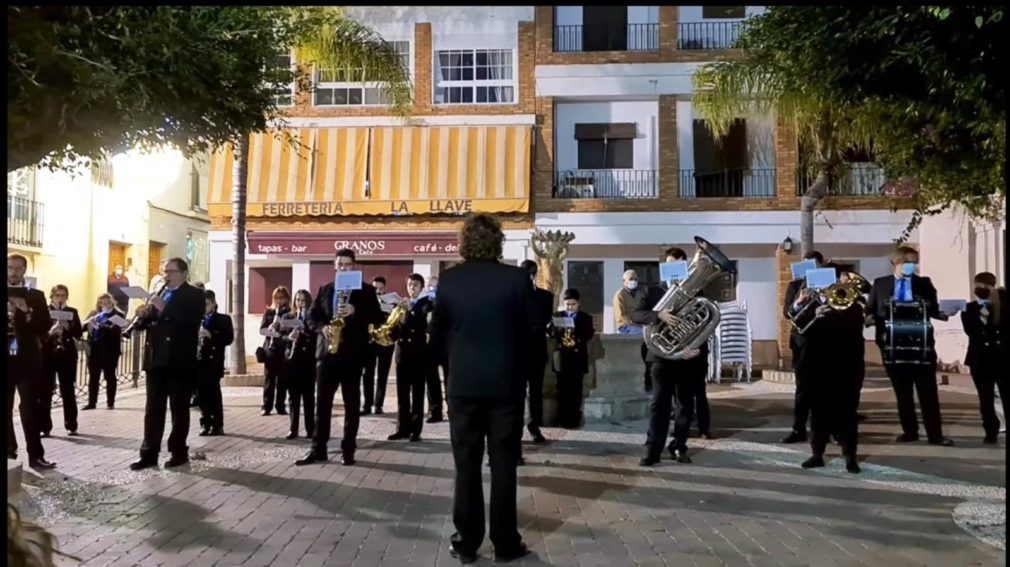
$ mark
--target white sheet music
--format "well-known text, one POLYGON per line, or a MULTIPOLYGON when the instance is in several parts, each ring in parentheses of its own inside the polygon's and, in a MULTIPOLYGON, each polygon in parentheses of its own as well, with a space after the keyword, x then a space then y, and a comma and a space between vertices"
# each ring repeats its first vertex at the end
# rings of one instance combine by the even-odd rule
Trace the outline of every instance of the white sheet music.
POLYGON ((151 294, 143 288, 138 286, 127 286, 118 289, 130 299, 138 299, 145 300, 149 298, 151 294))
POLYGON ((296 318, 280 318, 280 328, 300 328, 304 327, 304 323, 296 318))
POLYGON ((50 316, 52 320, 57 321, 68 321, 68 322, 73 320, 73 314, 68 311, 50 310, 50 316))
POLYGON ((553 320, 554 326, 561 328, 574 328, 575 326, 573 318, 565 317, 554 317, 553 320))
POLYGON ((118 315, 116 315, 109 319, 109 322, 123 328, 127 327, 130 324, 124 318, 118 315))

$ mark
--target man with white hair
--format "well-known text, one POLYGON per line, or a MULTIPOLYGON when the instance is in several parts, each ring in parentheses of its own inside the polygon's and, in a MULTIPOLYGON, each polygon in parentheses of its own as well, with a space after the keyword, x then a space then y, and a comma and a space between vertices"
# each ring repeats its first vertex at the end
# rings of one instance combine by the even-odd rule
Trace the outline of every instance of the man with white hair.
MULTIPOLYGON (((638 288, 638 276, 636 270, 626 270, 623 275, 622 287, 618 290, 613 299, 613 307, 616 330, 623 335, 642 335, 642 326, 634 324, 631 319, 631 313, 634 308, 636 295, 638 288)), ((650 364, 646 359, 647 349, 643 341, 641 349, 642 360, 645 365, 644 386, 646 392, 651 391, 652 385, 650 370, 650 364)))

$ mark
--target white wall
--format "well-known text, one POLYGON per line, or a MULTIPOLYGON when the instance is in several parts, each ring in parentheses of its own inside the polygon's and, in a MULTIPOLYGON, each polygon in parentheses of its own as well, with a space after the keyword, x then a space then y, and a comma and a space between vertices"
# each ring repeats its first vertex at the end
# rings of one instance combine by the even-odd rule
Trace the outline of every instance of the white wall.
POLYGON ((557 172, 578 169, 578 145, 574 135, 575 123, 637 123, 637 136, 634 142, 634 170, 658 170, 658 103, 654 101, 622 101, 620 102, 558 103, 555 107, 555 167, 557 172))
MULTIPOLYGON (((746 126, 748 157, 748 164, 751 169, 775 169, 775 132, 774 117, 769 115, 746 117, 746 126)), ((693 106, 692 101, 677 101, 677 117, 680 169, 694 169, 694 138, 693 121, 703 119, 693 106)))
POLYGON ((693 92, 691 75, 702 63, 636 63, 628 64, 538 65, 535 70, 537 96, 548 96, 560 98, 591 97, 657 97, 661 95, 685 95, 693 92))

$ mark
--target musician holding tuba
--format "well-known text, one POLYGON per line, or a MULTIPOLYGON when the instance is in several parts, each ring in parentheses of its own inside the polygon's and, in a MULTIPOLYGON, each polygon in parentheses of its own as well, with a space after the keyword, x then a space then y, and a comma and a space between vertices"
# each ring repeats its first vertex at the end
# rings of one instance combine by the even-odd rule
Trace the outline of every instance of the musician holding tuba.
POLYGON ((216 294, 211 290, 204 290, 205 304, 205 312, 199 332, 197 386, 200 411, 201 436, 223 436, 223 402, 221 388, 221 381, 224 375, 225 350, 234 340, 234 331, 231 317, 217 312, 216 294))
POLYGON ((553 369, 557 378, 557 425, 566 429, 578 429, 582 422, 583 382, 589 367, 588 344, 595 334, 592 316, 580 310, 580 292, 576 289, 566 289, 563 293, 564 309, 556 312, 553 321, 548 325, 547 332, 556 342, 556 348, 553 359, 553 369), (557 324, 558 321, 565 321, 564 325, 557 324))
MULTIPOLYGON (((688 278, 680 282, 665 282, 660 286, 652 286, 644 293, 638 294, 631 321, 645 326, 643 337, 649 349, 647 359, 651 364, 653 385, 648 436, 649 446, 647 454, 640 462, 641 467, 659 464, 665 440, 669 432, 671 412, 676 403, 676 416, 673 439, 667 449, 676 462, 691 463, 687 450, 687 438, 693 414, 697 388, 707 374, 708 360, 708 339, 714 332, 719 320, 719 307, 703 297, 702 290, 721 273, 730 273, 734 269, 731 261, 717 248, 700 237, 696 237, 697 251, 688 269, 688 278)), ((670 262, 687 255, 680 249, 669 249, 664 256, 670 262)))
MULTIPOLYGON (((317 385, 316 424, 311 448, 305 456, 294 463, 299 466, 328 461, 327 445, 330 438, 333 399, 337 389, 341 390, 344 409, 343 437, 341 441, 342 464, 354 465, 361 406, 360 384, 365 358, 370 352, 368 326, 381 324, 384 319, 375 289, 369 284, 362 282, 359 290, 337 290, 334 281, 321 287, 309 313, 309 326, 319 334, 316 351, 317 365, 317 385)), ((355 252, 348 248, 337 250, 334 264, 336 272, 356 272, 355 252)))
POLYGON ((425 282, 422 276, 415 273, 408 277, 406 283, 409 299, 393 310, 393 316, 400 315, 391 331, 398 347, 395 354, 397 367, 396 385, 398 408, 397 430, 389 436, 387 440, 397 440, 408 439, 412 442, 420 441, 424 420, 425 389, 427 373, 434 363, 430 354, 427 341, 429 315, 432 311, 434 303, 429 295, 421 295, 425 282))
POLYGON ((68 288, 60 283, 50 290, 50 313, 55 321, 44 345, 43 364, 44 380, 39 398, 40 429, 43 437, 48 437, 52 429, 51 409, 55 386, 58 384, 62 402, 65 428, 69 435, 73 436, 77 434, 78 422, 78 411, 75 387, 78 357, 77 341, 83 336, 82 324, 77 310, 67 305, 69 295, 68 288), (58 315, 69 316, 69 320, 55 320, 58 315))
POLYGON ((312 439, 315 426, 315 399, 317 334, 309 325, 309 311, 312 305, 312 296, 306 289, 296 291, 294 301, 295 309, 283 318, 288 321, 293 321, 295 326, 285 337, 287 343, 286 366, 285 378, 287 383, 290 402, 290 428, 286 439, 294 439, 298 438, 300 410, 304 408, 304 425, 307 438, 312 439))
POLYGON ((940 313, 936 289, 929 278, 916 275, 919 258, 918 252, 913 248, 902 245, 892 255, 893 274, 876 279, 869 294, 866 310, 867 317, 876 328, 876 341, 881 350, 886 371, 896 395, 899 416, 903 433, 895 440, 900 443, 915 442, 919 438, 913 391, 917 392, 928 442, 935 445, 950 446, 954 442, 942 436, 942 423, 936 374, 936 356, 930 319, 947 320, 947 315, 940 313))

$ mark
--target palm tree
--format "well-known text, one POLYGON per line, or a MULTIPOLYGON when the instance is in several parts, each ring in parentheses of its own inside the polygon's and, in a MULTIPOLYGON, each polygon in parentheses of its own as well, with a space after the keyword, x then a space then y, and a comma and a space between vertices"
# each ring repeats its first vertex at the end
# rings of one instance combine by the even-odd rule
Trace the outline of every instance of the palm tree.
MULTIPOLYGON (((350 19, 337 7, 321 8, 322 17, 295 39, 293 45, 281 47, 292 50, 299 67, 294 78, 301 87, 311 85, 312 68, 343 70, 350 76, 360 76, 360 80, 378 83, 384 87, 393 113, 401 117, 407 117, 412 103, 409 70, 404 67, 396 51, 372 29, 350 19)), ((232 276, 232 313, 235 335, 229 367, 232 375, 245 374, 247 370, 244 334, 244 320, 246 297, 245 261, 246 241, 246 218, 249 135, 244 135, 233 145, 235 153, 233 173, 232 210, 233 253, 232 276)), ((292 82, 280 81, 286 86, 292 82)))

